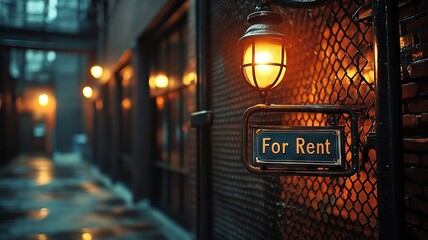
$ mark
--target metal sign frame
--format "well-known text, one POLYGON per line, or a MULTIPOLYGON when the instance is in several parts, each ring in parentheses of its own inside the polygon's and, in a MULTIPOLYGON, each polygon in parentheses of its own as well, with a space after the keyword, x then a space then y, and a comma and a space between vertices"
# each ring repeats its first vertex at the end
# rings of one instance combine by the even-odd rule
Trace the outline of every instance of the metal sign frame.
MULTIPOLYGON (((249 107, 244 113, 241 118, 241 157, 243 165, 252 173, 261 174, 286 175, 317 176, 351 176, 358 171, 359 163, 359 155, 358 146, 359 142, 358 125, 358 115, 351 109, 343 106, 333 105, 287 105, 265 104, 260 104, 249 107), (253 153, 250 153, 248 147, 248 136, 250 129, 253 130, 249 123, 249 119, 253 114, 262 112, 284 112, 282 113, 293 112, 322 113, 329 114, 347 114, 351 121, 350 132, 351 130, 351 142, 350 149, 352 157, 351 158, 351 166, 346 169, 346 159, 343 160, 343 167, 339 168, 336 166, 322 166, 316 167, 288 164, 266 163, 255 162, 253 153)), ((296 129, 301 127, 295 126, 296 129)), ((258 125, 256 127, 264 127, 258 125)), ((286 128, 288 126, 282 126, 286 128)), ((315 129, 319 127, 314 127, 315 129)))

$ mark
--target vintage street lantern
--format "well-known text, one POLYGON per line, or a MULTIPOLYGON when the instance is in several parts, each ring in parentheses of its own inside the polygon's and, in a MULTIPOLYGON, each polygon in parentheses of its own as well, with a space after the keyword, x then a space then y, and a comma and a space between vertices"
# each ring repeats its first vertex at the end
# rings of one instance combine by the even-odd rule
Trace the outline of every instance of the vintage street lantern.
POLYGON ((329 0, 260 0, 260 4, 255 9, 247 18, 250 26, 238 42, 241 47, 241 71, 247 83, 258 92, 264 103, 251 106, 244 112, 241 118, 241 158, 244 166, 251 172, 259 174, 276 174, 312 176, 351 176, 358 171, 359 163, 358 140, 358 116, 353 110, 344 106, 323 104, 315 105, 296 105, 268 104, 267 99, 272 89, 278 86, 284 79, 287 68, 286 63, 285 36, 282 32, 281 27, 282 18, 280 14, 274 12, 270 6, 270 2, 284 7, 289 6, 316 6, 327 2, 329 0), (347 116, 347 124, 349 130, 332 122, 321 126, 305 126, 282 123, 284 116, 295 116, 300 113, 306 113, 313 116, 325 116, 325 121, 332 117, 343 115, 347 116), (264 124, 253 117, 259 113, 259 117, 269 114, 273 117, 281 116, 275 120, 281 123, 264 124), (351 142, 349 146, 350 155, 345 154, 345 136, 350 136, 351 142), (345 130, 349 131, 351 135, 345 135, 345 130))
POLYGON ((243 37, 239 41, 242 51, 241 70, 243 75, 248 83, 259 92, 260 96, 264 99, 269 95, 271 89, 275 88, 284 78, 286 70, 286 56, 284 34, 281 33, 279 25, 282 21, 282 17, 278 13, 274 12, 270 6, 269 1, 263 0, 260 5, 256 7, 254 12, 249 15, 247 19, 251 25, 247 30, 243 37))

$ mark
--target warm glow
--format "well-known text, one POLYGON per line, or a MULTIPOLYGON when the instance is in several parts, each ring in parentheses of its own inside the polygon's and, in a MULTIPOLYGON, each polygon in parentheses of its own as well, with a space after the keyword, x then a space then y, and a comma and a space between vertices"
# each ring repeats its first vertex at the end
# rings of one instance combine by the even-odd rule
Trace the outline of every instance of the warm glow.
POLYGON ((124 87, 128 86, 133 75, 133 69, 129 66, 125 68, 122 71, 122 86, 124 87))
POLYGON ((37 175, 35 181, 37 185, 44 185, 49 184, 52 180, 52 170, 48 167, 42 168, 44 167, 40 167, 37 175))
POLYGON ((38 234, 37 236, 37 240, 47 240, 48 239, 46 235, 44 234, 38 234))
POLYGON ((49 98, 47 94, 43 94, 39 95, 39 105, 44 106, 48 105, 49 101, 49 98))
POLYGON ((82 236, 82 240, 92 240, 92 235, 89 233, 83 233, 82 236))
POLYGON ((164 97, 160 96, 156 97, 156 103, 158 110, 163 110, 165 101, 164 97))
POLYGON ((191 72, 187 74, 186 74, 184 78, 183 79, 183 83, 186 85, 190 85, 191 83, 195 83, 196 81, 196 76, 197 76, 195 72, 191 72))
POLYGON ((103 107, 103 101, 99 99, 97 101, 96 99, 95 105, 97 110, 101 110, 103 107))
POLYGON ((159 88, 166 88, 168 85, 168 77, 164 75, 158 75, 157 77, 156 75, 155 82, 155 86, 159 88))
POLYGON ((132 106, 131 100, 128 98, 126 98, 122 100, 122 108, 126 110, 129 110, 132 106))
POLYGON ((285 48, 282 53, 282 41, 277 39, 270 39, 254 40, 254 50, 252 39, 249 39, 243 42, 244 55, 243 60, 243 72, 246 79, 252 86, 256 86, 256 82, 260 90, 267 90, 276 87, 283 79, 285 74, 286 68, 280 65, 286 65, 286 55, 285 48), (254 71, 253 68, 253 50, 254 52, 254 71))
POLYGON ((29 217, 37 220, 41 220, 45 218, 46 218, 49 213, 49 209, 45 208, 41 208, 40 210, 29 211, 28 214, 29 217))
POLYGON ((39 211, 39 219, 44 219, 49 213, 49 209, 45 208, 41 208, 39 211))
POLYGON ((90 71, 92 76, 97 79, 101 78, 103 75, 103 68, 99 66, 95 65, 96 66, 91 67, 90 71))
POLYGON ((93 93, 93 91, 91 87, 87 86, 83 88, 82 92, 85 98, 91 99, 90 98, 92 97, 93 93))

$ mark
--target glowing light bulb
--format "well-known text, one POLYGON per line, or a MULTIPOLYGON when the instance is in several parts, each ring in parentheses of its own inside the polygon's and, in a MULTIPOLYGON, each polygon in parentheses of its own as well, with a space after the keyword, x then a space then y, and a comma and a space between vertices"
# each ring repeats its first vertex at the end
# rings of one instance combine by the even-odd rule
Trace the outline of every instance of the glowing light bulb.
POLYGON ((39 99, 39 105, 44 106, 48 105, 49 101, 49 98, 47 94, 42 94, 40 95, 38 101, 39 99))
POLYGON ((95 65, 96 66, 91 67, 90 71, 92 76, 93 76, 93 77, 98 79, 102 77, 103 73, 103 68, 99 66, 95 65))
POLYGON ((260 40, 255 40, 254 43, 250 41, 244 43, 244 53, 242 67, 245 78, 252 86, 262 90, 271 89, 275 87, 283 80, 286 69, 285 65, 286 63, 286 54, 285 50, 282 46, 282 42, 274 39, 262 39, 260 40), (252 58, 254 53, 254 59, 252 58))
POLYGON ((91 87, 87 86, 83 88, 82 92, 85 98, 86 98, 90 99, 93 95, 93 91, 91 87))
POLYGON ((166 88, 168 85, 168 77, 164 75, 158 75, 155 79, 155 86, 159 88, 166 88))
POLYGON ((132 103, 130 99, 128 98, 126 98, 122 100, 121 105, 122 103, 122 108, 126 110, 127 110, 131 109, 132 105, 132 103))

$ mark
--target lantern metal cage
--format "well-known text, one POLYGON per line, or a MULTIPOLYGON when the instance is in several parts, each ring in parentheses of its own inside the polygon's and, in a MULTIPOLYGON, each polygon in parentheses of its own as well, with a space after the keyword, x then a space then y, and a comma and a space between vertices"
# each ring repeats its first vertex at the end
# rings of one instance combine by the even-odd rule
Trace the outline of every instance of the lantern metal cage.
POLYGON ((286 61, 285 36, 281 31, 279 26, 282 22, 282 18, 278 13, 274 12, 270 6, 269 1, 262 1, 248 17, 247 21, 251 24, 242 38, 241 36, 239 43, 242 49, 241 60, 241 71, 247 83, 259 92, 260 96, 264 99, 270 94, 270 90, 276 87, 284 78, 286 70, 286 61))

